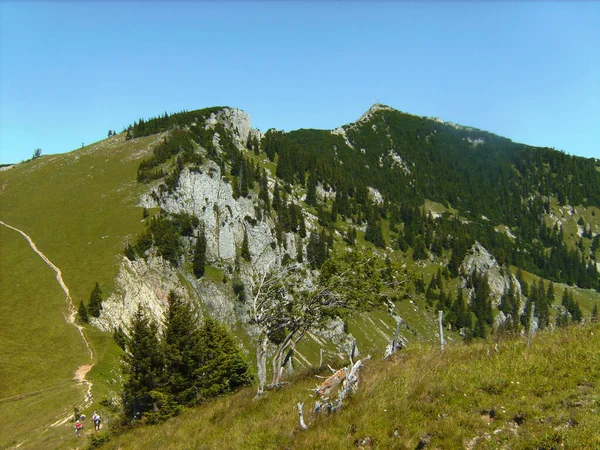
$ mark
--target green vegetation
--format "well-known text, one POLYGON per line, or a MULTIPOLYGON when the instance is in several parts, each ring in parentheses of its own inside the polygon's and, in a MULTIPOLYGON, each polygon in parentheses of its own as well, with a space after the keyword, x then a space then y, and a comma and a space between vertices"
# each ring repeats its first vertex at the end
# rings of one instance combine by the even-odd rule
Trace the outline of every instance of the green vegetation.
MULTIPOLYGON (((358 445, 367 435, 376 447, 417 447, 421 438, 441 447, 463 446, 480 432, 473 414, 516 424, 519 435, 504 427, 490 442, 507 435, 512 448, 551 447, 560 443, 595 447, 593 440, 574 440, 571 429, 587 433, 591 422, 569 409, 568 427, 559 433, 563 417, 549 415, 547 403, 526 396, 527 405, 509 417, 499 407, 516 409, 515 403, 495 395, 507 392, 506 377, 518 374, 541 399, 548 393, 534 389, 534 376, 549 377, 532 350, 524 349, 521 340, 502 340, 496 366, 489 368, 478 353, 489 343, 475 338, 507 339, 530 331, 532 313, 544 339, 558 341, 545 331, 555 329, 574 334, 570 325, 585 322, 591 311, 596 320, 600 276, 596 267, 600 252, 600 173, 596 162, 546 149, 524 146, 483 131, 457 127, 393 111, 377 111, 367 120, 345 127, 345 136, 321 130, 267 131, 261 142, 251 137, 238 149, 233 132, 221 124, 206 127, 204 122, 218 107, 137 121, 124 133, 66 155, 36 157, 0 173, 3 221, 25 231, 62 272, 82 324, 102 314, 102 299, 112 294, 119 263, 157 254, 170 263, 190 292, 211 282, 235 297, 236 314, 248 306, 250 289, 240 276, 252 265, 249 227, 267 221, 275 237, 270 248, 279 252, 284 266, 291 267, 294 253, 308 280, 309 267, 326 275, 349 254, 372 254, 373 266, 368 281, 378 285, 377 298, 355 309, 355 315, 336 309, 329 316, 342 316, 345 330, 357 339, 361 352, 383 349, 397 325, 384 306, 391 306, 407 322, 402 335, 410 337, 409 349, 400 357, 408 375, 417 361, 435 363, 431 380, 410 380, 396 373, 396 403, 390 405, 397 428, 387 429, 389 422, 369 396, 355 403, 369 405, 355 417, 351 408, 332 418, 317 418, 307 433, 297 431, 295 401, 287 407, 286 389, 297 397, 315 382, 309 374, 296 376, 295 384, 251 405, 248 392, 206 404, 199 412, 201 429, 188 433, 190 440, 175 438, 174 449, 215 444, 225 432, 214 427, 233 427, 231 446, 333 447, 358 445), (218 165, 235 198, 253 199, 255 216, 244 216, 245 233, 238 242, 235 261, 207 260, 208 238, 198 217, 138 207, 140 195, 154 189, 153 198, 177 194, 182 170, 204 171, 207 159, 218 165), (495 257, 502 274, 516 273, 523 294, 510 282, 497 309, 492 303, 486 273, 462 273, 461 264, 477 240, 495 257), (434 339, 436 314, 442 309, 449 340, 471 342, 470 346, 452 348, 440 359, 418 339, 434 339), (509 348, 513 357, 538 362, 530 376, 502 359, 509 348), (281 431, 268 429, 274 412, 283 408, 281 431), (498 384, 490 373, 506 362, 508 373, 498 384), (456 397, 453 390, 469 392, 474 404, 456 397), (438 368, 446 367, 455 378, 450 382, 438 368), (235 421, 250 414, 249 426, 235 421), (296 248, 286 248, 293 232, 296 248), (241 409, 225 414, 225 404, 241 409), (403 403, 406 396, 421 407, 403 403), (529 410, 529 404, 538 405, 542 412, 529 410)), ((33 414, 46 425, 69 413, 83 390, 71 380, 74 371, 87 357, 75 330, 61 315, 66 304, 52 272, 37 257, 17 233, 1 228, 2 275, 0 286, 10 299, 3 316, 15 315, 15 323, 0 327, 9 365, 0 366, 0 386, 14 390, 0 394, 0 415, 11 429, 0 431, 0 444, 37 448, 80 445, 64 436, 64 425, 30 437, 24 426, 12 424, 33 414), (31 354, 21 351, 26 326, 35 326, 34 339, 46 342, 31 354), (47 382, 27 377, 8 382, 37 364, 50 373, 47 382), (58 349, 56 340, 61 332, 66 347, 58 349), (38 310, 48 308, 45 327, 38 310), (47 359, 57 351, 55 368, 47 359), (38 417, 38 406, 50 409, 38 417)), ((122 327, 106 333, 87 327, 95 354, 91 373, 96 400, 114 420, 119 411, 118 394, 125 381, 125 409, 129 419, 142 412, 143 422, 157 422, 180 412, 182 408, 224 394, 249 381, 223 381, 223 360, 243 368, 225 331, 207 319, 204 333, 220 344, 211 359, 217 366, 197 365, 199 352, 187 354, 193 365, 181 370, 178 338, 169 343, 148 321, 145 338, 159 349, 147 380, 121 379, 117 362, 128 344, 122 327), (198 370, 211 372, 205 384, 198 382, 198 370), (159 372, 169 365, 168 382, 159 372), (173 379, 173 373, 187 373, 182 379, 173 379)), ((292 359, 296 368, 314 365, 321 351, 340 352, 334 345, 309 335, 277 355, 278 363, 292 359)), ((372 361, 364 372, 376 385, 377 375, 400 363, 396 360, 384 363, 372 361)), ((292 328, 277 324, 269 337, 271 344, 282 345, 292 328)), ((171 424, 185 425, 189 412, 164 424, 165 435, 180 436, 171 424)), ((256 344, 239 322, 235 328, 247 351, 256 344)), ((382 375, 382 391, 390 395, 392 387, 382 375)), ((201 341, 195 330, 179 334, 201 341)), ((388 398, 369 393, 385 405, 388 398)), ((564 393, 549 381, 552 392, 564 393)), ((108 437, 99 434, 94 445, 108 437)))
MULTIPOLYGON (((53 271, 33 251, 19 233, 0 226, 0 259, 2 270, 0 284, 3 294, 0 332, 2 339, 0 378, 1 393, 0 418, 3 424, 0 431, 0 447, 10 447, 22 443, 21 448, 65 448, 80 446, 74 438, 70 425, 49 426, 72 413, 74 407, 82 402, 85 387, 72 379, 79 365, 95 363, 87 378, 94 381, 95 400, 102 401, 111 397, 118 375, 114 370, 118 348, 109 334, 86 329, 92 344, 95 359, 91 362, 77 329, 66 322, 67 303, 53 271)), ((121 135, 67 154, 43 156, 0 172, 0 183, 3 187, 0 220, 26 232, 39 248, 61 271, 76 308, 89 300, 91 287, 97 282, 110 293, 121 259, 122 250, 128 240, 143 230, 140 208, 136 207, 141 190, 135 181, 138 158, 146 156, 146 149, 153 141, 153 136, 125 143, 121 135)), ((107 411, 105 407, 97 403, 92 406, 107 411)))
POLYGON ((376 356, 361 370, 359 391, 335 414, 314 417, 311 413, 314 404, 307 391, 321 381, 313 375, 330 375, 326 367, 293 376, 291 385, 268 393, 258 401, 253 401, 254 391, 249 388, 237 394, 213 401, 183 413, 159 426, 141 427, 112 438, 103 448, 142 448, 150 446, 178 449, 189 448, 351 448, 365 441, 378 448, 415 448, 426 443, 433 448, 462 448, 471 444, 476 448, 597 448, 600 444, 596 431, 600 423, 595 391, 600 379, 597 349, 600 344, 600 329, 598 325, 568 327, 560 332, 543 332, 536 335, 529 348, 523 338, 501 340, 494 343, 483 341, 469 345, 447 345, 444 354, 440 354, 439 345, 414 344, 384 362, 376 356), (296 402, 303 402, 309 430, 303 431, 299 426, 296 402))
POLYGON ((94 288, 91 293, 89 302, 88 306, 88 310, 89 314, 93 317, 99 317, 102 309, 102 293, 98 283, 96 283, 94 288))
MULTIPOLYGON (((64 293, 56 281, 56 275, 29 246, 26 240, 18 233, 0 225, 0 241, 2 245, 0 256, 2 271, 0 278, 0 289, 2 293, 0 339, 4 343, 0 347, 0 399, 0 447, 8 448, 30 440, 32 433, 42 434, 50 424, 69 414, 73 405, 79 404, 85 389, 72 379, 77 366, 90 362, 85 347, 75 327, 66 322, 67 305, 64 293)), ((50 428, 46 434, 59 441, 62 430, 50 428)), ((32 448, 28 443, 22 448, 32 448)))
POLYGON ((168 304, 163 333, 160 337, 156 322, 139 306, 130 330, 130 338, 126 339, 126 352, 124 358, 123 369, 126 379, 123 390, 124 421, 141 420, 148 423, 155 423, 177 414, 186 406, 197 404, 206 399, 227 393, 249 384, 252 378, 235 342, 225 328, 208 318, 199 327, 195 311, 191 304, 171 291, 168 297, 168 304))

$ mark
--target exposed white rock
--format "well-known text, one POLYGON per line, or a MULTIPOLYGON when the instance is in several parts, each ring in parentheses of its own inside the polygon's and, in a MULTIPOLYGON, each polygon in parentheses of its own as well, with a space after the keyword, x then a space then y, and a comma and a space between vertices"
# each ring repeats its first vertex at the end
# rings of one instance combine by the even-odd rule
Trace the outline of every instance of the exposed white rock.
POLYGON ((187 291, 182 287, 176 272, 171 265, 159 257, 149 256, 146 261, 141 258, 131 261, 123 257, 118 275, 115 281, 116 285, 115 290, 107 299, 102 302, 102 310, 99 318, 90 318, 90 323, 102 330, 112 332, 117 326, 122 326, 126 333, 132 319, 140 304, 161 324, 162 323, 167 304, 167 296, 172 289, 179 295, 187 298, 187 291))
POLYGON ((394 111, 394 109, 386 105, 381 104, 379 103, 375 103, 356 121, 357 124, 370 119, 375 112, 382 110, 394 111))
POLYGON ((383 204, 384 199, 383 198, 382 194, 376 189, 371 187, 367 187, 369 199, 370 198, 373 202, 374 203, 379 205, 383 204))
POLYGON ((336 191, 332 189, 328 190, 325 190, 322 184, 323 183, 318 182, 316 188, 316 193, 319 198, 325 201, 326 201, 330 199, 334 199, 336 195, 336 191))
POLYGON ((409 175, 411 172, 407 165, 403 159, 398 153, 393 150, 389 149, 388 155, 392 160, 392 168, 397 167, 398 167, 406 174, 404 175, 409 175))
POLYGON ((245 112, 236 108, 223 108, 210 116, 207 120, 206 123, 213 126, 220 123, 230 130, 233 134, 234 140, 238 148, 245 148, 248 137, 252 129, 251 122, 249 115, 245 112))
MULTIPOLYGON (((476 269, 479 274, 487 276, 490 289, 490 294, 492 298, 492 305, 496 307, 499 305, 502 295, 508 290, 512 281, 516 294, 521 295, 521 287, 516 277, 509 272, 505 273, 501 272, 501 268, 495 259, 479 242, 475 242, 471 249, 468 252, 460 268, 461 273, 472 275, 476 269)), ((465 278, 459 277, 459 285, 465 289, 467 283, 465 278)), ((522 302, 522 307, 524 306, 524 302, 522 302)))
POLYGON ((207 237, 207 259, 212 260, 226 260, 233 262, 236 256, 236 250, 242 243, 245 229, 247 233, 250 252, 253 257, 262 257, 265 252, 269 253, 268 246, 275 239, 268 224, 256 221, 254 206, 252 198, 244 198, 234 199, 232 186, 221 177, 218 165, 212 161, 208 161, 202 173, 194 172, 184 169, 181 174, 178 188, 174 193, 162 198, 157 203, 151 195, 144 196, 141 202, 141 206, 150 207, 160 207, 170 213, 186 213, 194 215, 204 222, 205 230, 207 237), (257 224, 252 225, 246 218, 257 224))
POLYGON ((341 135, 344 139, 345 142, 347 146, 353 149, 354 149, 354 147, 350 142, 347 136, 346 131, 343 127, 340 127, 336 129, 331 131, 332 134, 337 135, 341 135))
POLYGON ((501 232, 507 235, 510 239, 515 240, 516 238, 516 236, 514 235, 509 227, 502 225, 504 226, 499 226, 495 227, 495 229, 497 232, 501 232))
POLYGON ((202 309, 211 317, 221 322, 227 323, 230 326, 234 326, 236 321, 236 309, 235 300, 231 292, 220 287, 226 285, 221 285, 209 282, 204 279, 202 279, 194 283, 202 305, 202 309))
POLYGON ((473 145, 474 147, 478 147, 477 146, 485 143, 485 140, 482 138, 475 138, 467 137, 467 141, 473 145))

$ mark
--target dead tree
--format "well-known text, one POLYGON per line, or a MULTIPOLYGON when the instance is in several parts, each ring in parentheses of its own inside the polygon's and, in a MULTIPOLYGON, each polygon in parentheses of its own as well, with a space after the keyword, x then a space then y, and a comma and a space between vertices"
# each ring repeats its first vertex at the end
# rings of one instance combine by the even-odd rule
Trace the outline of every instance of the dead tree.
POLYGON ((356 257, 352 261, 344 262, 328 260, 323 266, 321 272, 316 281, 312 281, 300 265, 293 265, 280 268, 267 267, 264 271, 254 273, 251 280, 252 297, 250 304, 251 323, 258 327, 258 336, 256 344, 257 372, 259 383, 257 395, 263 395, 266 382, 266 368, 268 344, 274 340, 274 336, 278 336, 272 362, 273 375, 271 384, 279 385, 287 359, 291 357, 296 346, 309 330, 344 311, 354 309, 361 303, 370 303, 378 294, 379 289, 370 259, 358 261, 356 257))
POLYGON ((334 412, 342 406, 344 401, 351 393, 355 393, 358 389, 359 381, 358 375, 360 369, 366 360, 368 360, 372 357, 370 355, 354 363, 350 362, 348 366, 337 371, 314 390, 319 396, 320 400, 316 402, 314 413, 316 414, 324 410, 330 412, 334 412), (333 393, 340 384, 343 386, 338 391, 337 399, 330 399, 333 393))

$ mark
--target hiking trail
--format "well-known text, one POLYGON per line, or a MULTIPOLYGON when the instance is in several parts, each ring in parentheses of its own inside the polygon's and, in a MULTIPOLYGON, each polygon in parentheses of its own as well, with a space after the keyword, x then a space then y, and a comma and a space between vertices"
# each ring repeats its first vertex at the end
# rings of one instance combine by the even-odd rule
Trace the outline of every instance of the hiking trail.
MULTIPOLYGON (((65 315, 65 320, 71 325, 77 328, 85 345, 91 360, 93 360, 94 355, 89 342, 84 333, 84 328, 75 322, 77 311, 71 298, 69 290, 63 279, 61 270, 48 259, 37 247, 29 235, 22 231, 0 220, 0 224, 21 234, 28 242, 33 251, 38 254, 43 261, 56 273, 56 278, 58 283, 65 294, 68 308, 68 315, 65 315)), ((92 383, 85 379, 86 376, 93 366, 93 364, 86 364, 79 367, 76 371, 73 379, 79 383, 87 385, 84 402, 77 407, 81 410, 92 403, 92 383)), ((66 417, 62 418, 50 425, 52 427, 64 424, 73 418, 73 414, 69 413, 66 417)))

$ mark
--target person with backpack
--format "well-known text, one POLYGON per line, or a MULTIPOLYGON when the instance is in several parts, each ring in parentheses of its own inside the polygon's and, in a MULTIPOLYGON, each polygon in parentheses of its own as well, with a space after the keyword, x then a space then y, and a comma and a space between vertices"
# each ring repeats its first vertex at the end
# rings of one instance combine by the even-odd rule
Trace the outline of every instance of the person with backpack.
POLYGON ((80 433, 83 428, 83 424, 82 423, 78 418, 75 423, 75 432, 77 436, 80 436, 80 433))
POLYGON ((100 430, 100 426, 101 418, 99 414, 98 414, 96 410, 95 409, 92 418, 95 428, 96 432, 100 430))

